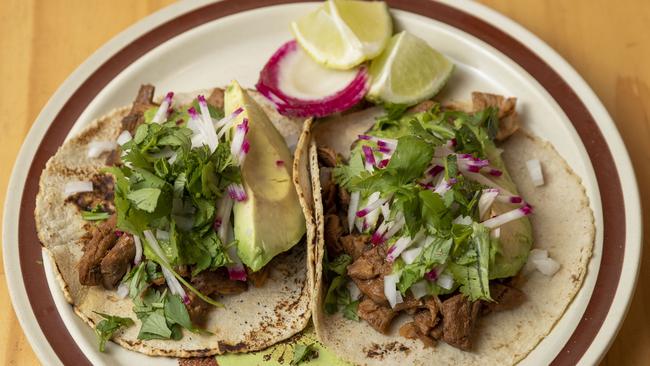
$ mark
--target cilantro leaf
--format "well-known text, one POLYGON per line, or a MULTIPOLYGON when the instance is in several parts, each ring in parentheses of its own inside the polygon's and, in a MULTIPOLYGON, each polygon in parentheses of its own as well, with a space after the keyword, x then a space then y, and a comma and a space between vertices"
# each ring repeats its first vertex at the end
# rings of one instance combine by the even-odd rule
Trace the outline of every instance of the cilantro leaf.
POLYGON ((155 211, 161 192, 161 190, 157 188, 142 188, 135 191, 129 192, 126 197, 135 204, 137 208, 145 211, 151 213, 155 211))
POLYGON ((94 212, 94 210, 90 211, 85 211, 85 210, 81 212, 82 216, 82 219, 88 221, 96 221, 105 220, 109 218, 110 217, 110 213, 106 212, 94 212))
POLYGON ((307 344, 295 344, 293 350, 293 356, 292 360, 290 364, 292 366, 300 365, 302 363, 318 357, 318 352, 313 344, 305 345, 307 344))
POLYGON ((133 319, 122 317, 109 315, 104 313, 94 312, 104 318, 95 327, 95 333, 97 334, 99 342, 99 351, 104 352, 106 343, 113 335, 116 332, 123 327, 127 327, 133 325, 134 323, 133 319))
POLYGON ((328 263, 328 270, 336 273, 339 275, 345 275, 346 273, 347 266, 352 263, 352 257, 346 254, 343 254, 338 256, 335 260, 328 263))
POLYGON ((359 321, 360 319, 358 315, 358 306, 360 302, 361 301, 358 300, 350 302, 348 304, 344 306, 343 311, 343 316, 348 319, 356 321, 359 321))

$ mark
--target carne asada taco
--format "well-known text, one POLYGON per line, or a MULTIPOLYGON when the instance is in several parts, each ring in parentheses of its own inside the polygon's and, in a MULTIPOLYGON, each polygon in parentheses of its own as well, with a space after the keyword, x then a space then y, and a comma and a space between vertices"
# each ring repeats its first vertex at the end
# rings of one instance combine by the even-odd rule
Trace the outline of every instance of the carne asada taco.
POLYGON ((316 281, 311 313, 320 342, 346 360, 363 365, 405 364, 412 365, 446 364, 507 365, 519 362, 551 331, 582 284, 592 250, 595 231, 592 212, 581 181, 551 145, 520 129, 514 99, 474 92, 471 104, 442 105, 429 100, 409 109, 376 107, 315 122, 310 154, 317 226, 316 281), (540 161, 544 166, 544 176, 538 171, 540 161))
POLYGON ((151 355, 191 357, 262 349, 294 335, 308 324, 313 276, 313 246, 303 245, 314 240, 313 206, 304 143, 297 147, 296 154, 304 158, 294 161, 287 144, 295 146, 304 122, 280 116, 255 92, 246 92, 235 82, 226 88, 166 97, 154 103, 154 86, 143 85, 131 107, 119 108, 91 123, 78 135, 69 139, 48 162, 41 178, 35 213, 39 238, 56 265, 60 285, 76 313, 98 333, 101 351, 108 338, 128 349, 151 355))

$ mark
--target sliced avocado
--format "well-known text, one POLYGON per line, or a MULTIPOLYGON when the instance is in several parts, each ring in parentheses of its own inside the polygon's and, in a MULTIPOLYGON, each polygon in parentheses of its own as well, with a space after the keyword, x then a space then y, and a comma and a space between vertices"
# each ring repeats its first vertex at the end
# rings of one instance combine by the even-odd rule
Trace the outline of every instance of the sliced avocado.
MULTIPOLYGON (((525 217, 510 222, 502 226, 500 232, 500 249, 495 258, 495 263, 490 269, 489 279, 504 278, 516 275, 526 262, 532 245, 532 227, 529 219, 525 217)), ((501 152, 494 145, 485 147, 485 151, 489 161, 496 167, 502 170, 503 174, 494 181, 499 185, 507 189, 514 194, 518 194, 517 188, 509 174, 501 157, 501 152)), ((495 202, 493 206, 495 213, 500 214, 511 210, 515 207, 511 205, 495 202)))
POLYGON ((306 231, 305 220, 292 179, 292 156, 283 138, 260 107, 237 82, 233 81, 226 89, 224 99, 226 116, 241 107, 243 111, 237 118, 238 125, 244 118, 248 118, 249 128, 247 138, 250 143, 250 149, 241 168, 243 184, 248 197, 245 202, 236 202, 234 206, 234 234, 237 241, 238 254, 243 263, 254 271, 258 270, 270 261, 274 256, 291 248, 300 240, 306 231), (285 164, 277 164, 281 160, 285 164))

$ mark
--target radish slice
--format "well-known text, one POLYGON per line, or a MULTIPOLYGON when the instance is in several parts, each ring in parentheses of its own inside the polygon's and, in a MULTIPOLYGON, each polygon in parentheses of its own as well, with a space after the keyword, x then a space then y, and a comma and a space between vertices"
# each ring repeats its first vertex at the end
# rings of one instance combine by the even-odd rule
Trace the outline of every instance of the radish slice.
POLYGON ((328 69, 313 61, 298 45, 296 41, 292 40, 281 46, 269 60, 262 70, 256 87, 258 91, 275 104, 281 114, 291 116, 312 116, 321 117, 344 111, 353 106, 363 99, 369 87, 369 77, 365 66, 345 71, 328 69))
POLYGON ((360 192, 356 191, 358 192, 352 192, 350 195, 350 201, 348 211, 348 229, 350 233, 351 233, 353 229, 356 216, 356 214, 360 199, 360 192))
POLYGON ((141 262, 143 253, 143 249, 141 240, 139 236, 135 235, 133 235, 135 246, 136 251, 134 259, 134 264, 137 265, 141 262))
POLYGON ((488 189, 484 189, 480 197, 478 205, 479 209, 479 216, 481 219, 485 217, 493 203, 499 194, 499 190, 494 188, 490 188, 488 189))
POLYGON ((528 205, 524 206, 507 212, 495 217, 489 219, 481 223, 486 227, 492 229, 496 228, 504 224, 509 222, 526 216, 532 214, 533 210, 532 206, 528 205))
POLYGON ((421 280, 421 281, 414 283, 410 288, 411 291, 415 299, 419 299, 427 295, 428 295, 429 289, 428 291, 428 286, 425 280, 421 280))
POLYGON ((173 92, 168 92, 166 96, 160 105, 157 111, 152 120, 153 123, 160 123, 164 122, 167 118, 169 114, 169 109, 172 103, 172 99, 174 94, 173 92))
POLYGON ((544 179, 540 162, 538 159, 531 159, 526 162, 530 177, 533 183, 536 187, 544 185, 544 179))
POLYGON ((399 281, 401 273, 397 273, 389 275, 384 277, 384 293, 391 307, 394 308, 396 304, 402 303, 403 299, 399 291, 398 292, 396 286, 399 281))
POLYGON ((247 200, 247 194, 242 184, 235 183, 231 183, 231 184, 227 186, 227 191, 230 197, 234 200, 238 202, 242 202, 247 200))
POLYGON ((122 299, 126 298, 129 293, 129 287, 127 283, 120 283, 120 284, 117 289, 116 294, 118 298, 122 299))
POLYGON ((89 181, 73 181, 65 184, 64 191, 64 196, 67 197, 71 195, 76 193, 87 192, 93 192, 93 183, 89 181))

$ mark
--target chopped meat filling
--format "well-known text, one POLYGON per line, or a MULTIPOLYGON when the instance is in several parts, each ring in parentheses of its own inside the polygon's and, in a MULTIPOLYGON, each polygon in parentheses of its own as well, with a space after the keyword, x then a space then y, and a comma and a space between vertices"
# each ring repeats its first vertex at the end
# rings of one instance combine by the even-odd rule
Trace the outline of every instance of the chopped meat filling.
POLYGON ((343 229, 341 225, 341 220, 337 215, 331 214, 325 215, 324 230, 324 238, 327 245, 328 253, 336 257, 342 253, 343 249, 339 240, 343 233, 343 229))
POLYGON ((352 279, 362 293, 371 299, 376 303, 380 305, 388 305, 388 302, 385 296, 384 291, 384 280, 381 276, 374 279, 367 280, 363 280, 359 279, 353 277, 352 279))
POLYGON ((387 306, 383 306, 379 305, 373 300, 366 298, 359 303, 358 312, 359 317, 366 321, 376 330, 381 333, 386 334, 392 321, 397 314, 397 313, 387 306))
POLYGON ((488 107, 498 107, 499 129, 496 136, 497 141, 502 141, 506 139, 519 129, 520 125, 517 113, 515 109, 517 99, 515 97, 505 98, 503 96, 493 94, 477 92, 473 92, 472 95, 473 110, 476 112, 484 109, 488 107))
POLYGON ((224 107, 224 89, 220 88, 215 88, 207 99, 207 103, 213 106, 218 109, 223 109, 224 107))
POLYGON ((483 301, 482 314, 487 314, 492 312, 496 312, 508 310, 515 308, 522 304, 526 298, 525 294, 520 289, 501 284, 495 283, 490 285, 490 294, 494 302, 483 301))
POLYGON ((479 301, 472 303, 462 294, 458 294, 442 302, 441 312, 443 319, 443 340, 447 343, 463 350, 470 351, 472 344, 471 339, 472 333, 480 308, 481 303, 479 301))
POLYGON ((80 210, 90 211, 100 205, 104 211, 111 213, 115 211, 113 200, 114 200, 114 181, 112 176, 107 174, 95 174, 90 179, 93 185, 93 192, 82 192, 74 194, 66 198, 65 202, 69 202, 75 204, 80 210))
POLYGON ((101 270, 100 265, 103 258, 116 243, 117 237, 114 232, 117 220, 116 215, 112 215, 108 220, 97 225, 92 226, 89 238, 84 245, 84 252, 78 265, 79 273, 79 282, 83 285, 95 286, 101 284, 101 270))
POLYGON ((344 252, 349 255, 355 260, 359 258, 363 253, 366 248, 370 243, 371 236, 366 235, 362 235, 352 234, 346 236, 340 237, 339 240, 344 252))
POLYGON ((141 86, 129 112, 122 120, 122 130, 127 130, 132 134, 134 133, 138 125, 144 122, 144 112, 148 109, 157 105, 153 103, 153 98, 155 90, 154 86, 147 84, 141 86))
POLYGON ((135 256, 135 246, 133 238, 129 235, 123 234, 125 235, 120 236, 116 243, 108 252, 101 261, 100 266, 102 281, 103 286, 107 289, 113 289, 120 281, 126 273, 135 256))
MULTIPOLYGON (((222 268, 215 271, 204 271, 193 277, 191 281, 192 285, 200 292, 206 296, 210 296, 218 294, 223 295, 232 295, 244 292, 247 288, 247 282, 230 280, 225 270, 222 268)), ((189 302, 186 307, 191 318, 194 324, 203 325, 207 319, 207 316, 210 311, 212 306, 201 299, 191 291, 185 290, 189 298, 189 302)))
POLYGON ((323 146, 319 146, 317 149, 317 153, 319 161, 322 166, 333 168, 337 165, 337 156, 336 152, 332 149, 328 147, 323 146))
POLYGON ((365 252, 351 264, 348 266, 347 271, 348 275, 354 279, 367 280, 375 278, 381 274, 389 267, 388 270, 390 273, 390 265, 385 262, 386 253, 383 245, 379 245, 365 252))
POLYGON ((266 265, 259 270, 254 273, 250 268, 246 267, 249 282, 251 282, 254 287, 258 288, 264 286, 268 279, 270 271, 270 266, 266 265))

